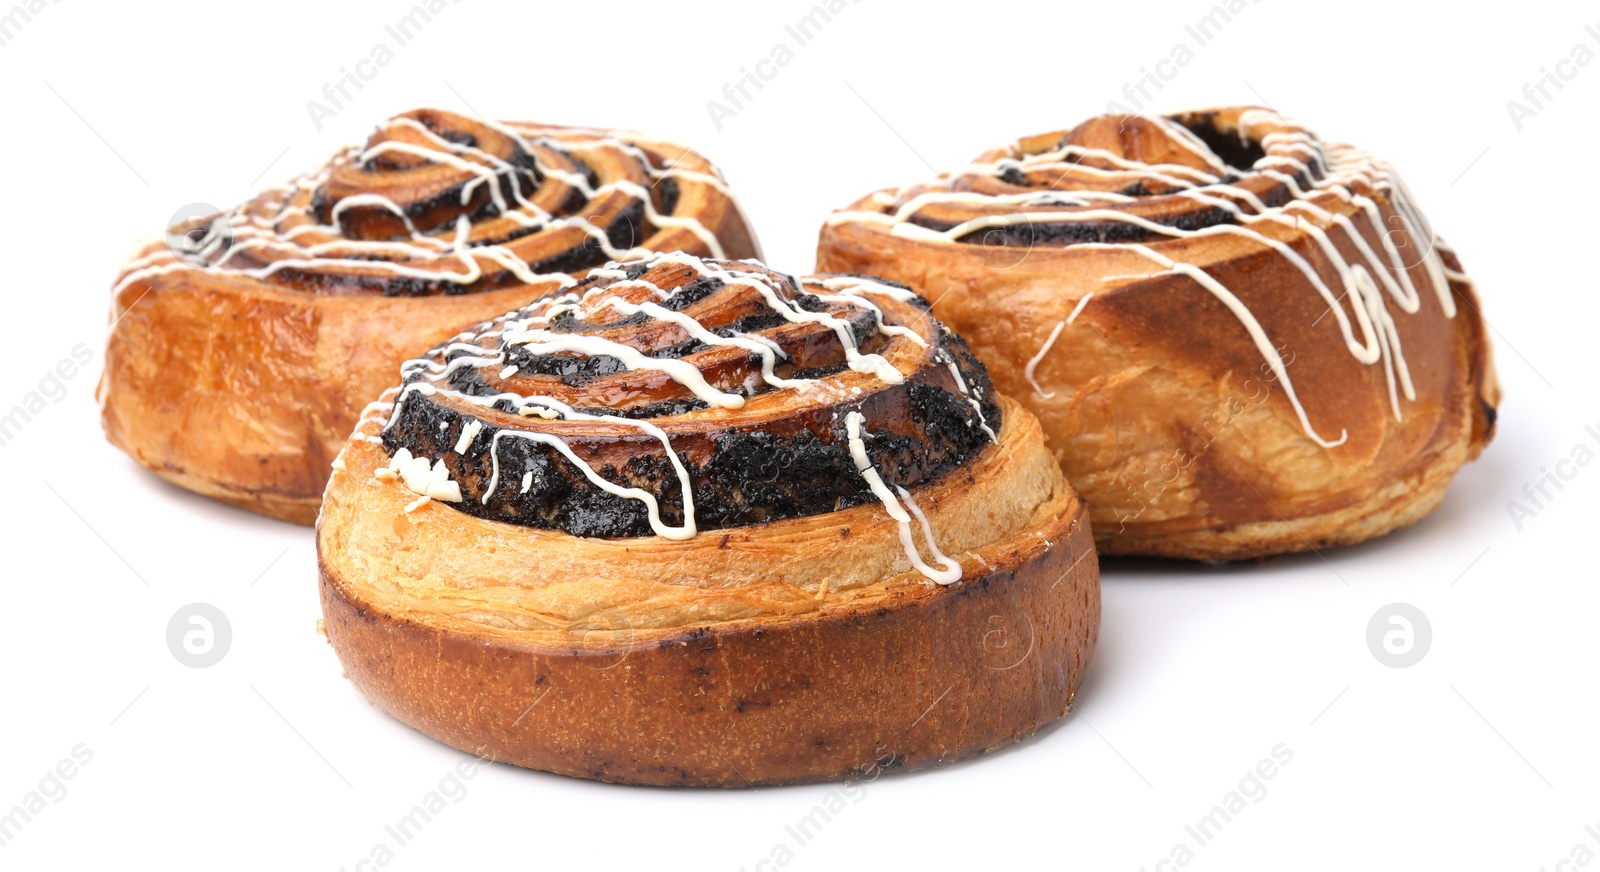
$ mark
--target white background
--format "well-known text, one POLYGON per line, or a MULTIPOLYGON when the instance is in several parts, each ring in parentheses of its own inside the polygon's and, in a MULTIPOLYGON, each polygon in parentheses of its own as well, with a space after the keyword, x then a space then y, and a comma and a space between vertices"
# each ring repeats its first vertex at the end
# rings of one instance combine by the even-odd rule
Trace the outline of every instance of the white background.
MULTIPOLYGON (((848 6, 719 132, 705 104, 780 41, 810 3, 460 3, 447 8, 320 132, 304 105, 376 44, 409 3, 65 3, 45 7, 0 53, 4 90, 0 235, 6 247, 0 410, 19 402, 79 342, 94 350, 95 361, 1 453, 6 550, 0 641, 0 814, 81 742, 94 758, 0 853, 4 869, 87 868, 154 856, 164 868, 352 868, 463 756, 389 720, 355 694, 320 636, 311 531, 222 507, 160 483, 101 440, 93 397, 111 278, 134 242, 191 201, 229 205, 317 164, 391 113, 425 104, 493 117, 634 128, 693 145, 719 163, 739 193, 776 267, 810 269, 819 222, 831 210, 876 187, 914 181, 1018 135, 1072 127, 1170 53, 1207 4, 902 4, 871 0, 848 6), (195 600, 215 604, 231 618, 234 644, 221 664, 200 671, 177 664, 164 643, 168 617, 195 600)), ((1506 390, 1498 440, 1459 476, 1442 508, 1415 528, 1365 546, 1241 566, 1107 563, 1102 637, 1074 716, 1016 748, 943 770, 879 779, 802 848, 784 832, 834 788, 824 785, 733 792, 626 789, 493 765, 395 857, 389 868, 755 868, 783 841, 795 852, 790 868, 925 867, 1152 869, 1181 841, 1196 852, 1190 868, 1554 868, 1580 844, 1600 855, 1595 534, 1600 463, 1584 469, 1518 530, 1507 504, 1581 442, 1600 452, 1595 370, 1594 172, 1600 63, 1588 65, 1518 132, 1505 107, 1523 87, 1600 29, 1600 8, 1528 2, 1471 13, 1433 4, 1264 2, 1244 9, 1158 96, 1156 111, 1259 102, 1391 158, 1480 284, 1506 390), (1419 666, 1391 670, 1369 654, 1364 633, 1375 610, 1394 601, 1416 604, 1432 621, 1434 644, 1419 666), (1184 833, 1281 742, 1294 752, 1265 795, 1199 850, 1184 833)))

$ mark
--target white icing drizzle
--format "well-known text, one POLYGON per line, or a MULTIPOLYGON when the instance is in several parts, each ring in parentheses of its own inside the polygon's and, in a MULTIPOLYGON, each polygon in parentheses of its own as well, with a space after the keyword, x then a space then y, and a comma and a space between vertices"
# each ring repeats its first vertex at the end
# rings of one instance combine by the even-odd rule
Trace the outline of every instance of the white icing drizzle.
POLYGON ((947 351, 941 350, 940 359, 945 363, 959 390, 977 415, 979 426, 993 443, 999 443, 996 434, 988 424, 982 410, 980 399, 973 396, 953 357, 947 351))
MULTIPOLYGON (((736 274, 681 252, 649 256, 645 261, 652 266, 664 263, 688 266, 703 278, 717 278, 726 286, 748 288, 756 291, 772 311, 792 323, 816 323, 833 330, 844 349, 848 366, 854 371, 873 374, 888 384, 902 384, 905 378, 888 360, 876 353, 862 354, 859 349, 848 321, 823 312, 811 312, 780 298, 774 285, 762 274, 753 272, 736 274)), ((839 288, 847 296, 856 297, 865 292, 892 294, 898 290, 873 282, 839 288)), ((790 279, 796 290, 803 290, 806 284, 799 278, 791 275, 790 279)), ((851 302, 865 302, 853 298, 851 302)))
POLYGON ((521 331, 507 337, 507 344, 525 346, 531 353, 540 355, 564 352, 574 352, 587 356, 608 355, 619 360, 630 370, 649 369, 662 371, 709 405, 730 409, 743 407, 745 401, 742 396, 722 391, 710 385, 705 379, 699 368, 687 361, 668 358, 652 358, 630 346, 600 337, 557 333, 539 329, 521 331))
POLYGON ((1025 377, 1036 393, 1043 398, 1050 399, 1056 395, 1054 391, 1046 392, 1037 381, 1035 375, 1037 366, 1042 362, 1065 327, 1071 324, 1094 296, 1094 292, 1089 292, 1080 299, 1067 318, 1057 323, 1037 354, 1032 357, 1026 365, 1024 371, 1025 377))
MULTIPOLYGON (((1348 439, 1348 431, 1342 430, 1339 438, 1335 440, 1325 439, 1313 428, 1292 384, 1282 357, 1256 317, 1230 290, 1201 269, 1190 264, 1177 262, 1144 245, 1128 244, 1119 247, 1136 253, 1163 267, 1163 273, 1152 273, 1151 276, 1167 273, 1184 275, 1192 279, 1209 291, 1229 308, 1244 326, 1276 377, 1281 382, 1287 398, 1295 411, 1305 433, 1324 448, 1336 447, 1348 439)), ((1097 248, 1103 245, 1090 243, 1086 247, 1097 248)), ((1109 282, 1117 277, 1105 277, 1109 282)))
MULTIPOLYGON (((412 221, 403 208, 388 198, 374 193, 363 193, 345 197, 336 204, 331 211, 331 228, 334 233, 343 233, 342 220, 343 213, 349 208, 357 206, 378 206, 398 216, 404 223, 408 231, 414 238, 421 236, 412 221)), ((402 250, 404 246, 396 246, 402 250)))
POLYGON ((922 347, 926 347, 926 342, 912 329, 897 325, 888 325, 884 323, 881 309, 865 297, 830 294, 815 294, 816 298, 829 302, 846 302, 866 308, 874 314, 876 322, 876 327, 880 334, 887 336, 902 336, 922 347))
MULTIPOLYGON (((1252 192, 1222 180, 1229 170, 1193 132, 1168 118, 1143 117, 1171 134, 1171 141, 1204 160, 1212 172, 1178 164, 1146 164, 1101 150, 1068 144, 1044 153, 1024 155, 1018 143, 992 163, 976 163, 939 178, 946 186, 963 175, 996 176, 1008 169, 1080 173, 1088 176, 1161 182, 1175 195, 1226 211, 1237 222, 1189 230, 1157 223, 1115 208, 1093 208, 1098 202, 1115 206, 1136 200, 1124 194, 1092 191, 1030 192, 994 195, 951 189, 918 190, 912 197, 879 192, 871 202, 887 211, 840 211, 829 218, 828 225, 861 224, 885 228, 891 235, 938 244, 963 245, 958 240, 985 229, 1046 223, 1097 222, 1125 223, 1173 239, 1231 235, 1271 250, 1297 270, 1326 304, 1352 356, 1362 364, 1382 366, 1394 417, 1402 418, 1401 398, 1415 400, 1415 389, 1389 304, 1410 315, 1421 311, 1421 295, 1374 199, 1355 192, 1358 185, 1387 193, 1396 219, 1413 245, 1428 247, 1417 264, 1426 275, 1445 317, 1457 314, 1450 283, 1469 281, 1464 274, 1446 267, 1439 253, 1443 246, 1422 220, 1410 190, 1388 164, 1357 147, 1319 144, 1312 135, 1267 109, 1243 111, 1238 120, 1240 142, 1249 142, 1254 131, 1266 154, 1248 170, 1279 181, 1292 196, 1282 207, 1270 208, 1252 192), (1343 293, 1335 293, 1312 264, 1287 243, 1262 231, 1272 225, 1307 234, 1336 273, 1343 293), (991 210, 942 231, 911 223, 923 209, 944 204, 991 210), (1378 239, 1377 251, 1349 216, 1319 204, 1336 202, 1364 213, 1378 239), (1345 256, 1329 231, 1336 226, 1358 254, 1358 263, 1345 256), (1295 182, 1296 173, 1312 179, 1314 166, 1322 177, 1308 189, 1295 182), (1027 211, 1040 206, 1073 206, 1073 211, 1027 211), (1340 300, 1350 297, 1353 322, 1340 300), (1088 157, 1111 167, 1085 165, 1088 157)), ((1336 440, 1322 437, 1309 419, 1275 345, 1251 310, 1228 288, 1199 267, 1170 258, 1150 245, 1131 243, 1076 243, 1070 247, 1130 252, 1159 265, 1160 271, 1136 276, 1110 276, 1104 280, 1141 280, 1168 274, 1186 275, 1225 305, 1245 329, 1282 386, 1304 432, 1322 447, 1337 447, 1349 437, 1346 430, 1336 440)), ((1035 379, 1036 370, 1063 331, 1087 303, 1093 293, 1083 296, 1071 316, 1056 325, 1041 348, 1025 367, 1024 375, 1039 397, 1053 398, 1035 379)))
POLYGON ((762 361, 762 377, 766 383, 778 388, 798 388, 813 383, 811 379, 784 379, 775 375, 774 367, 779 356, 787 357, 777 345, 762 337, 754 337, 738 334, 732 337, 722 337, 706 329, 700 322, 681 312, 671 310, 654 303, 633 304, 617 298, 608 298, 604 304, 624 315, 630 315, 642 312, 656 319, 671 322, 681 327, 692 337, 707 345, 739 347, 758 355, 762 361))
MULTIPOLYGON (((513 413, 528 417, 603 422, 632 428, 659 441, 680 482, 684 523, 676 527, 664 522, 656 496, 645 490, 611 483, 578 455, 564 438, 549 434, 501 429, 489 439, 490 475, 480 502, 487 504, 505 474, 500 450, 505 439, 519 439, 544 445, 559 453, 598 489, 643 504, 653 533, 668 539, 684 540, 697 532, 692 486, 688 471, 664 430, 645 419, 581 412, 551 397, 503 393, 488 395, 466 394, 448 385, 451 375, 466 366, 513 375, 517 368, 507 364, 506 351, 487 347, 497 339, 506 347, 521 346, 536 354, 567 352, 614 357, 629 368, 660 371, 709 404, 725 408, 741 408, 746 398, 716 389, 690 361, 649 357, 630 346, 597 336, 549 331, 546 326, 562 313, 573 312, 586 321, 608 309, 624 317, 640 314, 674 325, 705 345, 737 347, 761 359, 761 378, 774 388, 805 389, 817 380, 779 378, 773 366, 786 355, 773 340, 753 334, 719 335, 686 313, 663 305, 673 294, 643 279, 631 279, 614 263, 593 271, 611 284, 553 297, 528 310, 518 310, 463 332, 428 357, 407 361, 400 369, 406 383, 389 401, 368 405, 354 437, 384 444, 377 434, 393 429, 411 395, 438 396, 487 409, 510 407, 513 413), (617 295, 643 292, 654 299, 636 303, 617 295)), ((652 255, 642 261, 648 268, 670 263, 691 268, 699 278, 717 278, 725 287, 753 289, 769 308, 791 322, 814 323, 835 332, 854 368, 894 385, 905 377, 882 355, 860 353, 848 320, 823 312, 809 312, 780 297, 777 280, 764 272, 735 273, 694 256, 678 253, 652 255)), ((901 539, 914 566, 931 579, 947 585, 961 578, 961 566, 938 550, 926 518, 907 493, 900 493, 920 522, 936 566, 929 565, 916 551, 910 525, 911 516, 868 461, 862 437, 859 411, 846 416, 851 455, 868 485, 901 527, 901 539)), ((798 292, 819 286, 835 293, 818 297, 871 312, 882 335, 926 347, 928 341, 914 331, 883 323, 884 312, 865 297, 876 294, 899 301, 914 300, 915 293, 855 276, 811 280, 792 279, 798 292)), ((949 351, 940 348, 939 360, 945 363, 989 439, 998 441, 981 412, 981 392, 966 382, 949 351)), ((464 425, 453 447, 458 454, 470 450, 483 428, 475 418, 464 425)), ((520 493, 528 494, 535 484, 532 470, 521 472, 520 493)), ((434 474, 424 458, 415 472, 434 474)), ((386 469, 377 473, 383 479, 399 473, 386 469)))
MULTIPOLYGON (((621 487, 606 480, 574 454, 564 439, 547 434, 499 430, 492 439, 490 449, 492 473, 482 500, 485 504, 497 489, 501 473, 499 446, 501 438, 523 438, 551 446, 564 455, 597 487, 615 495, 645 503, 653 531, 665 538, 679 540, 691 538, 696 532, 693 500, 688 471, 673 449, 665 430, 647 421, 616 416, 582 413, 550 397, 526 397, 511 392, 488 396, 472 395, 449 389, 441 390, 429 381, 407 383, 398 393, 393 402, 372 404, 355 430, 359 436, 368 425, 381 424, 381 432, 387 432, 398 421, 406 399, 413 394, 438 395, 487 408, 494 408, 498 402, 510 402, 524 415, 573 420, 603 421, 635 428, 659 440, 666 449, 666 455, 682 485, 685 524, 677 528, 661 522, 658 504, 653 495, 639 489, 621 487)), ((522 478, 522 493, 527 493, 532 484, 532 471, 526 471, 522 478)), ((408 362, 405 368, 414 370, 414 365, 434 366, 432 361, 421 359, 408 362)), ((429 372, 428 378, 441 378, 435 372, 429 372)), ((371 441, 382 444, 382 438, 370 437, 371 441)))
MULTIPOLYGON (((391 277, 469 286, 484 276, 483 263, 493 263, 525 283, 571 287, 577 280, 563 272, 538 273, 506 245, 474 242, 475 229, 466 218, 433 234, 420 232, 402 206, 378 193, 351 193, 331 205, 328 224, 319 223, 303 206, 287 205, 291 195, 316 192, 343 166, 364 166, 385 155, 402 155, 456 170, 471 177, 460 186, 463 205, 481 188, 487 189, 496 214, 484 223, 502 221, 538 231, 581 230, 610 258, 622 260, 647 254, 645 248, 619 249, 611 244, 607 231, 578 214, 557 218, 527 199, 519 169, 490 151, 446 139, 413 118, 399 116, 378 125, 379 130, 402 129, 423 142, 388 139, 366 147, 348 146, 320 169, 272 189, 226 215, 233 237, 230 249, 212 262, 185 258, 163 246, 128 263, 113 288, 114 296, 133 285, 180 271, 235 273, 263 281, 286 269, 341 275, 391 277), (402 219, 408 238, 400 240, 346 239, 343 221, 351 208, 378 208, 402 219), (251 268, 234 265, 247 253, 266 265, 251 268), (501 186, 508 179, 509 199, 501 186), (453 259, 460 269, 444 266, 453 259)), ((658 168, 640 145, 678 150, 635 133, 572 128, 558 129, 488 122, 488 126, 520 150, 544 176, 575 188, 593 202, 616 192, 642 204, 646 222, 659 231, 679 230, 693 235, 713 257, 725 256, 720 239, 693 214, 663 215, 655 209, 649 187, 624 178, 593 186, 583 174, 552 166, 540 158, 541 149, 577 156, 593 153, 592 165, 625 161, 636 166, 653 186, 665 179, 713 189, 738 210, 737 202, 719 174, 671 165, 658 168)))
POLYGON ((903 488, 898 491, 911 504, 922 526, 929 549, 943 568, 935 568, 927 563, 918 552, 911 532, 911 517, 894 493, 889 490, 867 455, 862 434, 863 415, 856 410, 846 414, 846 425, 850 451, 856 467, 874 494, 879 498, 888 514, 899 526, 899 535, 907 557, 915 568, 929 579, 943 585, 953 584, 961 579, 963 572, 959 563, 945 556, 935 545, 930 526, 920 510, 910 500, 910 496, 903 488))
MULTIPOLYGON (((937 574, 929 574, 926 566, 918 566, 919 570, 941 585, 953 584, 962 577, 963 571, 959 563, 950 558, 941 551, 936 543, 930 523, 925 514, 909 492, 904 487, 896 486, 895 491, 906 507, 916 519, 923 532, 925 541, 936 562, 944 568, 937 574)), ((900 526, 900 536, 903 547, 916 554, 914 542, 907 523, 900 526)))
MULTIPOLYGON (((482 500, 485 504, 494 492, 500 475, 499 445, 502 438, 516 438, 547 445, 557 450, 576 467, 597 487, 616 496, 636 500, 645 504, 650 524, 656 534, 666 539, 681 540, 692 538, 696 533, 692 492, 686 470, 676 456, 672 456, 673 464, 682 484, 684 505, 684 525, 677 527, 667 525, 661 520, 659 504, 654 495, 641 489, 616 485, 598 474, 591 466, 576 455, 566 441, 554 435, 524 431, 498 430, 491 441, 492 475, 482 500)), ((670 447, 666 434, 658 428, 645 422, 635 422, 643 430, 657 436, 670 447)), ((605 416, 588 416, 573 412, 568 408, 563 413, 576 420, 591 419, 626 420, 605 416)), ((531 472, 524 474, 524 486, 531 484, 531 472)), ((538 401, 558 405, 556 400, 541 397, 538 401)))

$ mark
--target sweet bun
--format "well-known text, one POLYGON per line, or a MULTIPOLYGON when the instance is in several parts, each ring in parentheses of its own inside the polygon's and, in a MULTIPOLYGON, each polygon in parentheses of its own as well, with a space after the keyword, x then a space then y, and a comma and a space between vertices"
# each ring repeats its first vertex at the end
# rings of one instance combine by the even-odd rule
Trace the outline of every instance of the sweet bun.
POLYGON ((927 183, 871 194, 831 216, 820 234, 819 269, 876 274, 916 288, 989 366, 997 387, 1037 415, 1054 456, 1088 501, 1101 553, 1234 560, 1357 542, 1412 524, 1438 505, 1458 467, 1479 454, 1493 434, 1499 390, 1476 294, 1454 253, 1436 237, 1393 167, 1359 148, 1330 144, 1265 108, 1230 108, 1158 117, 1103 115, 1071 129, 1025 138, 983 154, 974 163, 927 183))
POLYGON ((218 216, 199 216, 146 243, 124 268, 113 289, 113 317, 99 394, 107 439, 160 476, 195 492, 275 517, 309 525, 315 517, 331 462, 366 404, 394 381, 399 363, 472 323, 518 308, 540 295, 573 285, 588 269, 618 257, 673 250, 733 258, 759 255, 755 238, 716 168, 690 149, 629 132, 477 121, 439 110, 417 110, 383 122, 363 145, 343 150, 322 167, 218 216))
POLYGON ((1092 651, 1099 619, 1098 567, 1084 505, 1061 475, 1031 414, 994 392, 983 365, 905 288, 850 276, 795 278, 757 265, 670 254, 596 270, 569 291, 471 329, 404 367, 404 380, 370 408, 339 456, 316 532, 327 635, 354 686, 393 717, 449 745, 523 766, 618 783, 736 787, 844 778, 867 769, 931 766, 1019 740, 1068 710, 1092 651))

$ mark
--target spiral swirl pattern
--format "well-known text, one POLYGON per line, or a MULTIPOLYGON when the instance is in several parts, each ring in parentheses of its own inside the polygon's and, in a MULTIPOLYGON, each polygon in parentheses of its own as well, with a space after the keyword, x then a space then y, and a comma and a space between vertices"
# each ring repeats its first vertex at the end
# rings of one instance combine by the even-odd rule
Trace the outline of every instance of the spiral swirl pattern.
POLYGON ((1097 251, 1134 257, 1129 269, 1102 277, 1103 288, 1172 275, 1187 277, 1206 289, 1236 316, 1283 388, 1306 434, 1325 449, 1344 443, 1348 432, 1320 433, 1299 398, 1276 343, 1236 292, 1190 260, 1199 240, 1232 239, 1284 260, 1325 303, 1351 354, 1363 364, 1382 364, 1394 417, 1402 417, 1401 399, 1415 400, 1415 391, 1391 312, 1419 313, 1424 295, 1434 297, 1447 318, 1457 314, 1450 282, 1467 282, 1465 275, 1446 266, 1444 256, 1454 257, 1429 228, 1402 181, 1387 163, 1356 147, 1322 143, 1313 133, 1268 109, 1248 108, 1185 113, 1169 117, 1101 115, 1067 131, 1028 137, 981 155, 975 162, 930 182, 878 193, 830 217, 824 233, 824 254, 847 229, 885 233, 900 239, 965 249, 1002 270, 1037 254, 1097 251))
POLYGON ((1493 436, 1499 388, 1475 290, 1452 250, 1436 237, 1394 167, 1361 148, 1327 142, 1267 108, 1232 107, 1153 117, 1107 114, 1066 130, 1018 139, 925 183, 876 192, 831 215, 820 232, 818 269, 874 274, 912 287, 935 301, 935 314, 966 339, 991 368, 998 389, 1036 415, 1066 476, 1088 499, 1101 552, 1232 559, 1359 541, 1414 522, 1439 502, 1453 473, 1493 436))
POLYGON ((1035 419, 993 388, 987 371, 907 287, 852 275, 790 276, 757 263, 670 253, 604 265, 573 286, 467 329, 402 367, 402 378, 369 407, 333 465, 316 528, 326 634, 355 686, 385 712, 444 742, 519 765, 620 783, 732 786, 843 777, 891 742, 899 766, 928 766, 1015 741, 1068 710, 1095 643, 1100 589, 1086 506, 1062 476, 1035 419), (945 708, 930 713, 924 687, 938 683, 945 708), (550 700, 530 707, 529 688, 550 700))
POLYGON ((164 238, 149 239, 116 278, 101 395, 106 436, 148 468, 184 487, 270 515, 309 524, 315 519, 332 462, 367 404, 393 383, 399 364, 472 324, 577 284, 589 268, 661 250, 737 258, 759 255, 755 237, 714 165, 688 148, 630 132, 477 121, 437 110, 419 110, 385 121, 364 144, 343 150, 322 167, 220 215, 202 203, 182 209, 164 238))
POLYGON ((681 250, 718 257, 759 252, 739 216, 738 207, 716 169, 697 154, 632 133, 474 120, 440 110, 424 109, 401 114, 379 125, 365 144, 344 149, 320 169, 261 194, 217 219, 203 219, 172 230, 168 238, 190 239, 190 246, 153 246, 126 267, 117 290, 182 270, 202 270, 252 278, 276 286, 322 295, 422 296, 468 294, 524 285, 572 285, 570 273, 648 252, 681 250))
POLYGON ((698 530, 725 528, 828 512, 881 499, 896 517, 915 510, 907 491, 948 474, 992 442, 1003 421, 985 368, 929 314, 927 302, 900 286, 849 276, 795 278, 748 261, 721 262, 674 254, 606 266, 565 292, 478 326, 403 367, 403 385, 370 409, 357 434, 382 443, 395 459, 387 471, 418 493, 479 517, 587 536, 688 538, 698 530))

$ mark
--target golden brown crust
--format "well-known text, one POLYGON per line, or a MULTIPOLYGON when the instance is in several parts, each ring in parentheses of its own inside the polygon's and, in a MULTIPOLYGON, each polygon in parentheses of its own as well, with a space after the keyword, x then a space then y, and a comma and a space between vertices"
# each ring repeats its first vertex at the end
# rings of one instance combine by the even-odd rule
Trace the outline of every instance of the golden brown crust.
POLYGON ((1084 504, 1060 476, 1030 415, 1007 404, 1000 441, 958 472, 915 494, 941 546, 964 567, 960 582, 935 586, 906 563, 893 522, 874 504, 672 541, 656 537, 600 541, 473 518, 436 502, 406 513, 412 494, 397 483, 373 478, 389 457, 373 442, 352 440, 332 481, 317 534, 327 634, 357 689, 395 718, 460 749, 529 767, 623 783, 735 787, 841 778, 866 769, 931 766, 1016 741, 1066 712, 1097 638, 1099 611, 1098 570, 1084 504))
POLYGON ((460 326, 526 303, 529 289, 518 288, 460 297, 317 297, 202 273, 172 274, 156 289, 128 286, 114 304, 115 329, 110 334, 100 392, 106 438, 147 467, 180 486, 262 514, 307 525, 314 521, 331 463, 365 405, 394 381, 399 363, 418 350, 448 339, 460 326))
MULTIPOLYGON (((424 199, 443 183, 429 167, 388 167, 386 174, 353 168, 351 151, 302 183, 264 193, 234 213, 233 245, 189 263, 158 240, 145 244, 125 271, 114 294, 105 368, 98 391, 106 437, 143 465, 177 485, 260 513, 306 525, 313 522, 331 463, 365 405, 396 380, 399 363, 476 322, 504 313, 562 286, 561 269, 580 274, 606 260, 605 253, 583 248, 585 233, 569 228, 517 236, 500 247, 554 263, 532 285, 499 269, 509 255, 478 258, 485 277, 461 293, 415 282, 379 291, 385 274, 361 266, 354 249, 338 249, 319 265, 261 275, 261 268, 308 256, 309 245, 379 245, 392 238, 379 223, 395 216, 381 207, 359 206, 339 214, 345 236, 327 232, 335 182, 342 196, 361 195, 350 185, 363 182, 421 217, 439 211, 424 199)), ((657 200, 671 186, 673 216, 694 218, 730 258, 759 254, 752 232, 709 162, 692 151, 632 134, 515 124, 527 142, 558 141, 590 161, 599 180, 644 188, 650 178, 624 147, 595 145, 617 140, 684 175, 649 190, 657 200)), ((579 213, 621 239, 643 220, 639 205, 614 192, 592 196, 579 213)), ((456 125, 488 141, 495 131, 444 113, 423 111, 393 120, 373 142, 422 138, 417 118, 437 132, 456 125)), ((707 242, 686 226, 657 227, 638 242, 709 255, 707 242)), ((554 207, 538 199, 559 186, 547 180, 531 198, 561 216, 583 198, 566 191, 554 207)), ((492 225, 505 219, 472 214, 473 234, 516 235, 492 225)), ((460 271, 460 259, 443 255, 427 270, 460 271)), ((444 221, 430 235, 449 239, 456 225, 444 221)), ((534 159, 509 152, 504 156, 516 166, 534 159)), ((561 157, 548 146, 543 161, 561 157)))
MULTIPOLYGON (((1039 416, 1053 453, 1089 503, 1101 552, 1229 560, 1357 542, 1415 522, 1438 504, 1456 470, 1491 439, 1499 391, 1475 293, 1447 248, 1422 256, 1416 218, 1382 165, 1347 147, 1329 145, 1330 177, 1373 202, 1377 220, 1355 198, 1329 193, 1283 222, 1228 219, 1219 200, 1254 218, 1259 212, 1244 195, 1201 186, 1202 197, 1182 197, 1173 178, 1193 180, 1221 172, 1153 123, 1099 119, 1071 132, 1034 137, 982 157, 994 167, 1068 143, 1101 152, 1068 152, 1100 168, 1039 169, 1006 182, 969 169, 945 182, 867 196, 835 216, 822 230, 818 259, 821 270, 879 275, 907 284, 932 299, 937 316, 966 338, 989 367, 997 388, 1039 416), (1051 224, 1050 220, 1072 210, 1134 214, 1144 221, 1194 230, 1232 223, 1289 248, 1328 284, 1360 340, 1360 320, 1339 273, 1309 227, 1319 227, 1348 262, 1370 265, 1340 222, 1347 221, 1384 263, 1389 241, 1408 254, 1397 263, 1418 293, 1414 312, 1387 288, 1378 293, 1402 353, 1367 363, 1354 356, 1332 311, 1301 269, 1268 242, 1233 232, 1150 234, 1125 219, 1051 224), (1062 195, 1098 187, 1114 199, 1075 205, 1033 201, 1021 206, 977 198, 930 205, 907 222, 884 220, 918 196, 958 189, 990 196, 1032 192, 1062 195), (1240 316, 1194 277, 1161 268, 1160 258, 1194 266, 1237 297, 1281 354, 1293 383, 1279 379, 1240 316), (1101 153, 1129 162, 1161 160, 1169 188, 1121 196, 1120 164, 1101 153), (957 242, 936 236, 938 229, 997 214, 1002 220, 957 242), (1406 363, 1416 396, 1391 398, 1392 361, 1406 363), (1448 315, 1428 257, 1441 257, 1456 314, 1448 315), (1021 209, 1055 214, 1023 229, 1003 223, 1021 209), (1042 235, 1069 227, 1084 238, 1067 244, 1042 235)), ((1286 149, 1303 131, 1261 110, 1232 109, 1181 117, 1223 153, 1247 126, 1286 149)), ((1293 199, 1265 162, 1224 182, 1276 204, 1293 199)), ((1308 190, 1321 170, 1313 168, 1293 178, 1308 190)), ((1287 175, 1292 165, 1281 151, 1274 159, 1287 175)))

